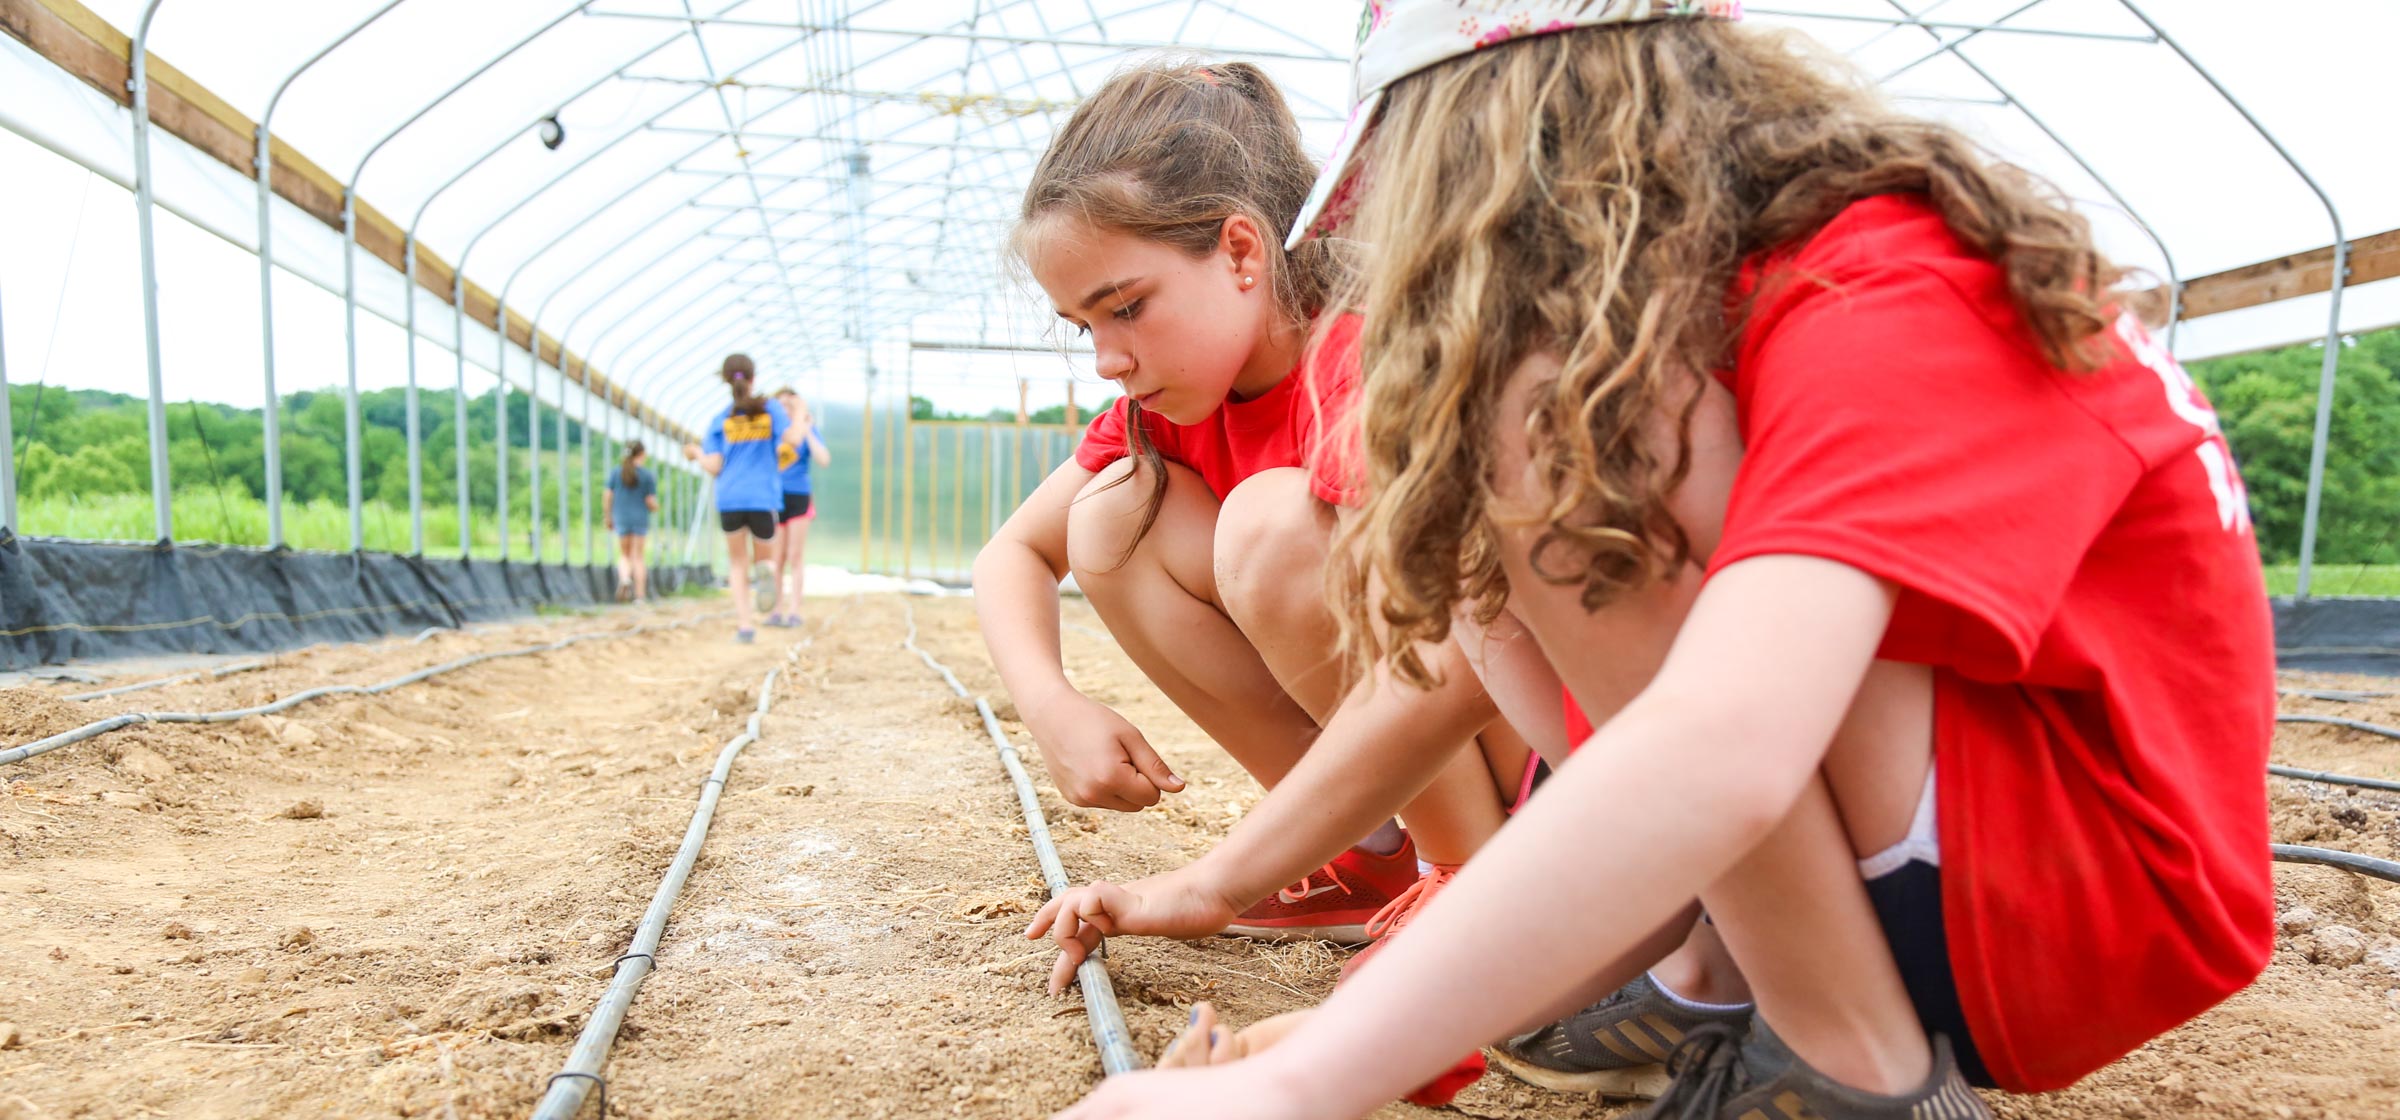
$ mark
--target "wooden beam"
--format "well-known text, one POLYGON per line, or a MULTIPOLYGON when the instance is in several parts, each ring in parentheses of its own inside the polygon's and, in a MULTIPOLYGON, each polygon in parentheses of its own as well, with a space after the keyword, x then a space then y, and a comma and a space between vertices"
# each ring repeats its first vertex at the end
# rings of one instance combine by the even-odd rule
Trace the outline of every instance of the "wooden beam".
MULTIPOLYGON (((131 37, 74 0, 0 0, 0 32, 15 38, 71 76, 130 110, 131 37)), ((150 109, 153 123, 248 179, 255 179, 256 123, 153 52, 146 67, 151 84, 150 109)), ((336 231, 341 227, 343 184, 313 161, 274 138, 273 191, 336 231)), ((392 219, 362 200, 356 204, 358 246, 397 271, 405 264, 405 231, 392 219)), ((524 316, 511 312, 506 327, 508 340, 563 371, 570 362, 582 368, 583 358, 562 351, 560 341, 544 333, 537 342, 524 316)), ((447 261, 420 242, 415 282, 448 304, 456 271, 447 261)), ((495 296, 470 280, 465 286, 467 316, 488 328, 498 329, 495 296)), ((690 437, 680 426, 661 424, 680 434, 690 437)))
MULTIPOLYGON (((2330 291, 2334 250, 2329 246, 2189 280, 2185 283, 2181 316, 2187 320, 2330 291)), ((2400 229, 2351 240, 2347 287, 2400 277, 2400 229)))

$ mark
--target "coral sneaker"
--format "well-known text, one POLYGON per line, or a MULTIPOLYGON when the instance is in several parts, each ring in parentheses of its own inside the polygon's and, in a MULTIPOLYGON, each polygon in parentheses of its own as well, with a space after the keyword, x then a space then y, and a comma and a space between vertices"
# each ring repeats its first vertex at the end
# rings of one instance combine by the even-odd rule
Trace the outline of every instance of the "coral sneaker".
POLYGON ((1405 926, 1442 889, 1454 878, 1462 865, 1434 865, 1405 890, 1365 923, 1364 932, 1369 941, 1341 965, 1341 976, 1348 978, 1405 926))
POLYGON ((1398 851, 1386 857, 1352 847, 1300 881, 1247 909, 1224 931, 1229 934, 1271 940, 1323 940, 1352 945, 1372 940, 1366 925, 1400 896, 1412 889, 1418 876, 1413 841, 1405 840, 1398 851))
MULTIPOLYGON (((1428 902, 1454 878, 1462 865, 1434 865, 1365 923, 1363 930, 1370 942, 1344 962, 1340 969, 1341 983, 1353 978, 1372 956, 1414 918, 1428 902)), ((1450 1069, 1405 1096, 1407 1102, 1432 1109, 1447 1106, 1461 1091, 1479 1081, 1488 1068, 1483 1052, 1474 1051, 1461 1058, 1450 1069)))

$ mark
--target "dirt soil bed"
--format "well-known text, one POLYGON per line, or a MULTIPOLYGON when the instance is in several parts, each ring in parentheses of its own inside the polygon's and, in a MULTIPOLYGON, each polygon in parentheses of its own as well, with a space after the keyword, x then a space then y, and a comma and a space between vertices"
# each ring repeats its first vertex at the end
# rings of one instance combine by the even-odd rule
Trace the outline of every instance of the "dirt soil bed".
MULTIPOLYGON (((1016 936, 1044 894, 1014 799, 972 711, 900 647, 904 602, 877 596, 819 606, 806 632, 763 630, 758 646, 735 646, 719 621, 488 664, 378 698, 316 701, 277 718, 206 727, 145 724, 0 770, 0 1071, 0 1120, 79 1117, 523 1117, 559 1066, 674 851, 716 751, 746 720, 768 668, 788 668, 762 738, 737 764, 706 848, 608 1069, 610 1115, 636 1118, 1040 1116, 1077 1098, 1099 1074, 1078 999, 1041 994, 1048 953, 1016 936)), ((2267 977, 2225 1005, 2065 1093, 1993 1102, 2005 1117, 2385 1117, 2400 1115, 2400 888, 2318 867, 2278 869, 2283 938, 2267 977)), ((1135 817, 1072 808, 1041 789, 1071 877, 1127 877, 1167 869, 1201 853, 1256 799, 1257 790, 1135 672, 1078 604, 1064 639, 1075 682, 1141 725, 1191 790, 1135 817)), ((261 671, 78 704, 59 698, 88 684, 0 690, 0 747, 120 711, 240 707, 330 681, 370 682, 473 652, 695 614, 685 607, 498 626, 472 634, 304 651, 261 671)), ((1339 950, 1221 940, 1114 944, 1110 967, 1140 1050, 1155 1054, 1203 997, 1240 1023, 1315 1002, 1331 987, 1339 950)), ((2400 798, 2276 780, 2276 839, 2392 857, 2400 851, 2400 798)), ((2400 780, 2400 743, 2340 728, 2286 725, 2279 762, 2400 780)), ((1011 717, 963 600, 913 600, 924 644, 1011 717)), ((1494 1074, 1460 1098, 1455 1112, 1488 1118, 1621 1116, 1623 1109, 1536 1091, 1494 1074)), ((2285 707, 2400 725, 2393 698, 2345 704, 2288 698, 2285 707)), ((2380 688, 2389 682, 2293 677, 2294 686, 2380 688)), ((1433 1116, 1395 1105, 1379 1117, 1433 1116)))

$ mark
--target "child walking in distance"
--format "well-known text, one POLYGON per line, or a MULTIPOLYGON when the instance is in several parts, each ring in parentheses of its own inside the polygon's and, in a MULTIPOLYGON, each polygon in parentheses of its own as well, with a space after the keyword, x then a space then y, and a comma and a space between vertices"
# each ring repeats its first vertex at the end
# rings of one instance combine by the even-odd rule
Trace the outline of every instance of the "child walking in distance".
POLYGON ((647 601, 646 546, 653 514, 658 510, 656 474, 645 465, 646 450, 642 442, 636 439, 627 445, 625 457, 603 494, 603 518, 611 524, 618 541, 618 601, 647 601))
MULTIPOLYGON (((993 658, 1061 793, 1074 804, 1136 812, 1186 788, 1133 724, 1071 686, 1061 669, 1057 584, 1071 572, 1118 642, 1156 685, 1263 785, 1275 787, 1300 767, 1329 767, 1369 811, 1343 835, 1302 828, 1256 830, 1253 842, 1176 878, 1124 927, 1134 932, 1325 938, 1353 942, 1393 929, 1495 830, 1531 756, 1464 665, 1438 690, 1353 689, 1335 653, 1337 627, 1320 581, 1340 504, 1355 500, 1351 460, 1332 446, 1356 380, 1354 318, 1318 318, 1338 277, 1338 258, 1327 244, 1286 252, 1281 241, 1314 176, 1281 93, 1255 66, 1156 62, 1119 74, 1081 105, 1044 154, 1024 201, 1014 247, 1065 323, 1093 341, 1099 375, 1120 385, 1124 396, 1093 420, 1075 456, 1046 479, 979 555, 974 571, 978 616, 993 658)), ((1448 643, 1426 656, 1449 664, 1458 650, 1448 643)))
POLYGON ((721 528, 726 536, 730 588, 737 620, 736 641, 748 644, 755 640, 754 609, 750 586, 752 557, 765 561, 776 538, 776 524, 782 506, 779 455, 795 449, 801 432, 789 424, 783 410, 754 392, 755 365, 748 356, 736 353, 724 358, 720 375, 730 388, 732 403, 709 423, 703 443, 686 445, 685 454, 715 478, 721 528))
POLYGON ((1594 724, 1577 754, 1389 948, 1271 1046, 1178 1047, 1189 1067, 1113 1078, 1065 1117, 1359 1118, 1472 1047, 1499 1042, 1514 1069, 1569 1075, 1661 1062, 1675 1075, 1646 1117, 1919 1120, 1989 1116, 1970 1083, 2029 1093, 2070 1084, 2249 984, 2269 959, 2274 933, 2263 769, 2274 718, 2272 636, 2244 491, 2207 401, 2138 320, 2083 221, 2054 193, 1943 126, 1898 115, 1834 61, 1724 19, 1735 6, 1659 0, 1402 0, 1372 5, 1357 67, 1359 110, 1295 235, 1340 233, 1369 247, 1361 272, 1365 502, 1336 555, 1347 651, 1389 658, 1407 690, 1442 679, 1420 652, 1469 617, 1523 630, 1594 724), (1653 967, 1674 958, 1740 996, 1697 998, 1653 967))
POLYGON ((814 517, 811 474, 812 467, 830 464, 831 457, 806 403, 795 388, 787 386, 776 391, 774 400, 794 429, 801 433, 799 442, 783 453, 785 462, 779 474, 782 500, 776 557, 777 603, 765 621, 770 626, 796 627, 803 624, 801 597, 804 579, 804 554, 809 523, 814 517))

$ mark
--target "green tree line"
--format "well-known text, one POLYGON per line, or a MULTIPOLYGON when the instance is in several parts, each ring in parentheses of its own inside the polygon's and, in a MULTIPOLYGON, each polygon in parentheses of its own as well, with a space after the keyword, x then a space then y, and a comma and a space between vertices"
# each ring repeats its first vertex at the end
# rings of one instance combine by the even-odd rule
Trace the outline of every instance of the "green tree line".
MULTIPOLYGON (((114 393, 11 385, 12 441, 17 453, 19 494, 28 500, 69 499, 149 492, 149 448, 146 405, 142 399, 114 393)), ((170 484, 179 494, 196 490, 262 499, 266 492, 263 415, 260 410, 188 401, 168 406, 170 484)), ((285 496, 292 502, 347 502, 343 400, 337 391, 303 391, 284 397, 279 431, 285 496)), ((405 391, 397 388, 361 393, 363 500, 405 506, 408 494, 405 391)), ((453 506, 456 492, 456 393, 446 390, 420 390, 424 500, 429 510, 453 506)), ((499 451, 493 440, 492 398, 486 394, 469 399, 468 454, 473 505, 493 509, 499 451)), ((512 511, 520 516, 530 510, 523 484, 532 442, 525 426, 527 396, 513 391, 509 397, 512 511)), ((545 404, 542 413, 545 497, 554 497, 557 414, 545 404)), ((583 428, 570 416, 567 431, 570 471, 579 471, 583 428)), ((571 497, 580 502, 580 478, 570 475, 571 497)), ((595 475, 611 464, 595 458, 595 475)), ((595 457, 610 449, 595 445, 595 457)))
MULTIPOLYGON (((2188 369, 2215 406, 2249 492, 2261 557, 2269 563, 2291 563, 2298 557, 2323 346, 2304 345, 2193 362, 2188 369)), ((2354 564, 2400 564, 2400 329, 2358 335, 2346 344, 2339 363, 2339 383, 2332 413, 2317 550, 2319 562, 2354 564)))
MULTIPOLYGON (((2194 362, 2189 369, 2214 403, 2249 490, 2262 558, 2271 565, 2297 559, 2322 348, 2303 345, 2194 362)), ((2400 329, 2359 335, 2345 343, 2331 430, 2317 559, 2328 564, 2400 564, 2400 329)), ((144 401, 121 394, 17 384, 9 389, 21 497, 54 507, 148 493, 148 442, 144 401)), ((169 407, 170 473, 179 504, 263 498, 265 490, 261 412, 189 401, 169 407)), ((283 398, 281 439, 286 497, 295 504, 346 504, 342 398, 337 391, 309 391, 283 398)), ((404 390, 388 389, 361 394, 364 499, 405 510, 407 486, 404 390)), ((447 511, 454 504, 456 395, 445 390, 421 390, 423 481, 428 511, 447 511)), ((488 393, 469 399, 468 444, 473 506, 493 510, 498 452, 492 437, 492 397, 488 393)), ((511 510, 521 540, 530 505, 523 483, 530 446, 524 423, 526 395, 509 393, 511 510)), ((910 398, 914 419, 1014 422, 1010 409, 978 415, 946 411, 928 397, 910 398)), ((836 445, 851 446, 858 418, 848 409, 819 410, 836 445)), ((835 496, 856 466, 841 454, 821 482, 835 496)), ((569 471, 580 469, 581 426, 569 418, 569 471)), ((544 456, 555 456, 556 414, 544 405, 544 456)), ((827 502, 839 524, 854 524, 853 502, 827 502)), ((1036 423, 1064 423, 1064 406, 1052 406, 1030 416, 1036 423)), ((555 496, 554 457, 543 462, 545 505, 555 496)), ((612 466, 595 447, 593 469, 597 475, 612 466)), ((570 496, 580 512, 581 480, 570 478, 570 496)), ((660 448, 653 455, 672 461, 674 449, 660 448)), ((989 461, 977 441, 976 468, 989 461)), ((449 518, 429 515, 429 529, 449 518)))
MULTIPOLYGON (((929 398, 911 395, 910 400, 911 420, 920 421, 1015 423, 1017 414, 1011 409, 995 408, 979 415, 942 410, 929 398)), ((1067 424, 1066 407, 1063 403, 1028 412, 1027 421, 1036 424, 1067 424)), ((1091 417, 1112 407, 1116 398, 1112 396, 1092 406, 1078 406, 1077 421, 1088 422, 1091 417)))

